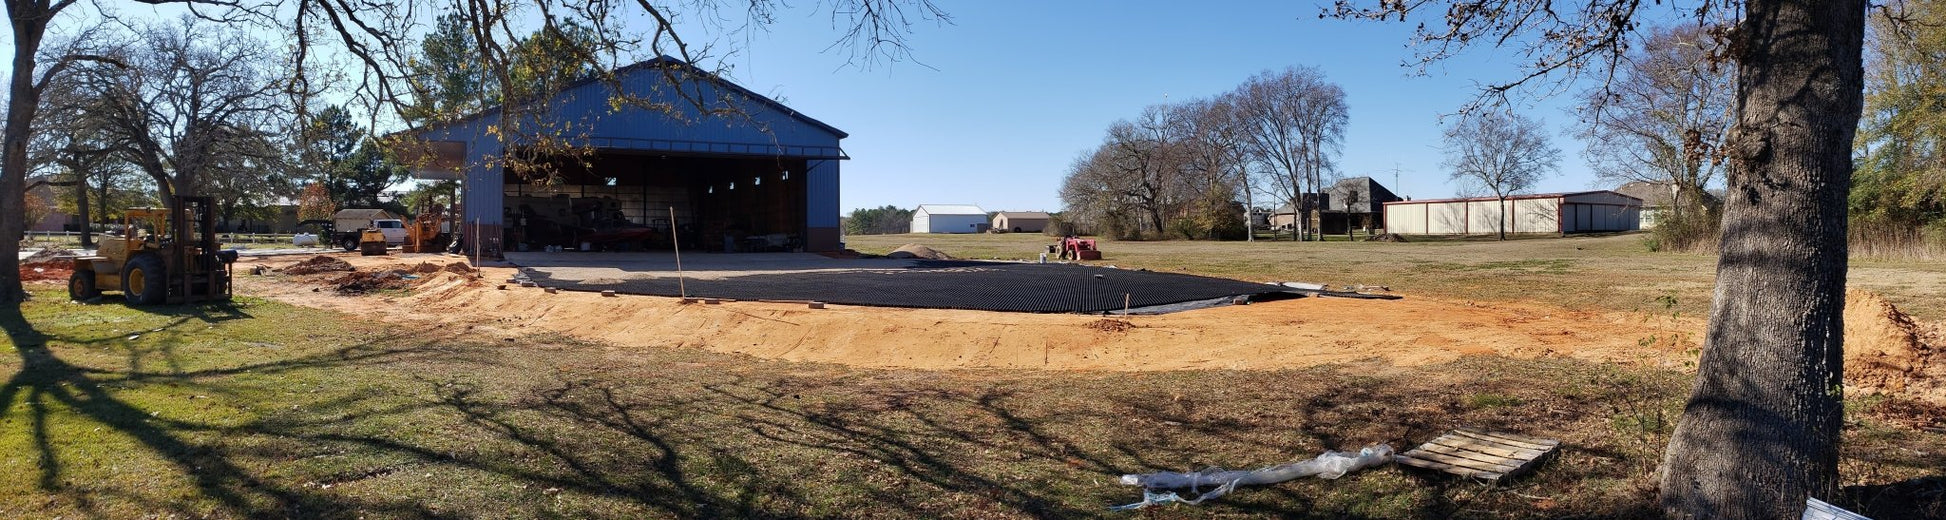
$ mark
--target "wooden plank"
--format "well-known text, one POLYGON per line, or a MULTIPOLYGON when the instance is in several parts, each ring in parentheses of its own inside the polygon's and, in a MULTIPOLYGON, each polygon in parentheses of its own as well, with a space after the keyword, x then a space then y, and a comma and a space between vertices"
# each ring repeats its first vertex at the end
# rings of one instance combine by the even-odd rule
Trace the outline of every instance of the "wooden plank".
POLYGON ((1456 435, 1447 435, 1434 439, 1431 443, 1457 449, 1472 451, 1503 457, 1524 460, 1530 460, 1544 455, 1546 451, 1527 449, 1505 444, 1493 443, 1456 435))
POLYGON ((1483 441, 1500 443, 1533 450, 1548 451, 1559 445, 1558 441, 1534 438, 1498 432, 1494 432, 1465 428, 1457 428, 1453 433, 1483 441))
POLYGON ((1434 441, 1420 446, 1415 450, 1478 461, 1485 463, 1505 466, 1509 471, 1519 467, 1531 458, 1514 458, 1495 455, 1454 448, 1438 444, 1434 441))
POLYGON ((1453 433, 1487 441, 1523 446, 1531 449, 1544 450, 1550 449, 1559 445, 1559 441, 1514 434, 1506 432, 1486 430, 1466 427, 1455 428, 1453 433))
POLYGON ((1516 470, 1517 466, 1475 460, 1427 451, 1416 449, 1406 452, 1406 456, 1485 471, 1504 474, 1516 470))
POLYGON ((1465 477, 1495 480, 1502 478, 1503 474, 1450 465, 1416 458, 1405 455, 1394 456, 1396 463, 1455 474, 1465 477))

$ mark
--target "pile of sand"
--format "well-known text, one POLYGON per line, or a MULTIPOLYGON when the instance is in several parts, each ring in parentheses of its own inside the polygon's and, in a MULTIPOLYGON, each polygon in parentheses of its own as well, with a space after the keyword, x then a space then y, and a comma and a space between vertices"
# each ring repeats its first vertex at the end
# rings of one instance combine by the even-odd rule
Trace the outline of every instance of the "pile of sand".
POLYGON ((902 246, 887 254, 886 258, 901 259, 951 260, 954 260, 952 256, 924 245, 915 243, 902 246))
POLYGON ((1845 376, 1848 386, 1868 392, 1884 392, 1946 405, 1946 347, 1941 340, 1940 324, 1919 324, 1877 295, 1866 291, 1852 290, 1846 294, 1845 325, 1845 376))
POLYGON ((439 269, 440 271, 457 275, 468 275, 477 273, 477 270, 464 262, 452 262, 439 269))
POLYGON ((334 257, 319 255, 284 268, 282 272, 286 274, 303 275, 325 272, 347 272, 356 270, 348 262, 334 257))

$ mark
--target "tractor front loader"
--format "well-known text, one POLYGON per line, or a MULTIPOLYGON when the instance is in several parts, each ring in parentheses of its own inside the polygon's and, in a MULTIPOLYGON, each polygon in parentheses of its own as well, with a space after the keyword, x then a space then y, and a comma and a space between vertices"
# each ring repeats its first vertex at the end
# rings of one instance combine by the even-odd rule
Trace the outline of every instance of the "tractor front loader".
POLYGON ((174 196, 168 209, 138 208, 125 210, 125 223, 118 237, 112 234, 101 239, 96 255, 74 258, 74 273, 69 282, 70 298, 79 301, 91 300, 106 291, 119 290, 131 305, 171 304, 229 300, 231 296, 231 265, 238 259, 236 250, 219 250, 214 227, 213 198, 204 196, 174 196))

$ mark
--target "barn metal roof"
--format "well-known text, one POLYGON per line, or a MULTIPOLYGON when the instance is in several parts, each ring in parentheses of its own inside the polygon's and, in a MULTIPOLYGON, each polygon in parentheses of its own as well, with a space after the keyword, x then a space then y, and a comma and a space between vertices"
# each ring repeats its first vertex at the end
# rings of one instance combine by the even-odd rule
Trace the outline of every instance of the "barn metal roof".
POLYGON ((930 215, 976 215, 985 216, 988 212, 976 205, 966 204, 920 204, 915 212, 922 211, 930 215))
MULTIPOLYGON (((610 72, 612 76, 619 79, 635 72, 665 67, 670 67, 694 73, 695 77, 710 84, 729 88, 733 92, 786 114, 797 120, 828 132, 840 138, 848 138, 849 134, 833 126, 803 114, 781 103, 675 57, 662 55, 657 57, 617 68, 610 72)), ((497 115, 504 106, 496 105, 450 121, 432 123, 412 131, 420 133, 466 124, 490 115, 497 115)), ((545 97, 553 97, 561 93, 603 82, 600 74, 572 82, 545 97)))
MULTIPOLYGON (((1531 194, 1509 195, 1505 200, 1551 199, 1596 194, 1608 194, 1641 201, 1640 198, 1608 190, 1594 190, 1590 191, 1531 194)), ((1496 201, 1500 199, 1490 196, 1477 197, 1409 200, 1385 202, 1384 206, 1396 205, 1485 201, 1496 201)))

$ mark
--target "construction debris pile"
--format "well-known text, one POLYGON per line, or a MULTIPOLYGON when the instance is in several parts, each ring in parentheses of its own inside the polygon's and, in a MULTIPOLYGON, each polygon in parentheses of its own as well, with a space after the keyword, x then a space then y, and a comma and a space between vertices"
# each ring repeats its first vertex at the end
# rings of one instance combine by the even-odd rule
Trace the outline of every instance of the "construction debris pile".
POLYGON ((282 274, 299 276, 312 275, 329 275, 307 277, 306 280, 323 285, 320 289, 328 288, 341 295, 357 295, 380 291, 409 289, 434 280, 466 277, 471 285, 477 285, 476 270, 465 262, 452 262, 444 265, 433 262, 422 262, 415 264, 395 264, 378 266, 361 269, 340 258, 320 255, 296 263, 279 270, 282 274))
POLYGON ((367 272, 355 271, 330 279, 327 283, 334 287, 337 293, 350 295, 392 289, 404 289, 412 287, 417 276, 408 274, 401 270, 385 270, 374 272, 367 272))
POLYGON ((72 265, 68 259, 79 255, 75 252, 67 249, 50 246, 42 249, 25 258, 20 261, 19 275, 22 282, 50 281, 66 281, 72 274, 72 265))
POLYGON ((293 275, 304 275, 328 272, 347 272, 356 270, 348 262, 334 257, 319 255, 287 267, 282 270, 283 273, 293 275))

